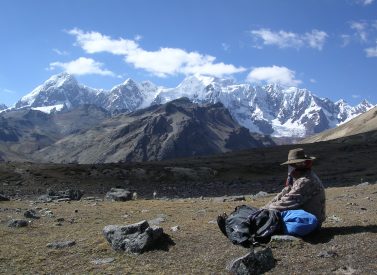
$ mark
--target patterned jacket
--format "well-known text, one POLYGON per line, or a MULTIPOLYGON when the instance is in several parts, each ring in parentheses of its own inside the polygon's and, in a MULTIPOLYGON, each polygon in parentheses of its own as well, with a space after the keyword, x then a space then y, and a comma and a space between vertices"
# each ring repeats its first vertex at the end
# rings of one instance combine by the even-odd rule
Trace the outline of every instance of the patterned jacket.
POLYGON ((265 208, 270 209, 275 209, 279 211, 294 209, 302 209, 316 216, 320 225, 326 218, 326 214, 325 191, 321 181, 316 174, 312 171, 308 169, 308 172, 298 178, 294 178, 293 184, 284 188, 280 193, 265 206, 265 208))

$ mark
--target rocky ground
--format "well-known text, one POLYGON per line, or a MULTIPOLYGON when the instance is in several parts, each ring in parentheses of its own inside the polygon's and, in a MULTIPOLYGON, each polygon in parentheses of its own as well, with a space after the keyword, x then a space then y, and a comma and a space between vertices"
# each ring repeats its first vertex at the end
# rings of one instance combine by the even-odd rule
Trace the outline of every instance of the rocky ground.
MULTIPOLYGON (((86 200, 87 194, 79 201, 43 203, 36 203, 32 197, 0 202, 0 274, 49 274, 90 273, 113 274, 227 274, 225 267, 231 260, 247 253, 248 249, 232 245, 219 231, 215 222, 217 215, 223 212, 231 212, 235 206, 244 203, 256 206, 262 206, 271 198, 272 194, 265 197, 254 197, 246 196, 246 202, 223 202, 209 198, 161 199, 141 199, 124 202, 103 201, 102 195, 97 199, 86 200), (169 244, 158 249, 138 255, 114 251, 102 234, 102 229, 108 224, 131 224, 142 220, 148 220, 158 224, 171 239, 169 244), (20 228, 7 227, 9 220, 18 218, 31 220, 28 226, 20 228), (58 241, 75 241, 65 248, 55 248, 50 244, 58 241), (31 208, 41 219, 24 218, 23 213, 31 208)), ((266 274, 377 274, 377 256, 377 184, 371 183, 346 187, 334 187, 326 189, 327 201, 327 219, 318 235, 298 241, 270 242, 267 246, 271 248, 277 264, 266 274)))

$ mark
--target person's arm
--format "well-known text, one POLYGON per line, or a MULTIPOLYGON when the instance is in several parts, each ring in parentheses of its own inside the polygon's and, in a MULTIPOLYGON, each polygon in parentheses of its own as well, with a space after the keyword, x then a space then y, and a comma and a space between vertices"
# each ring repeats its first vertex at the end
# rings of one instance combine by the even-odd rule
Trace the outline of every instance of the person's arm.
POLYGON ((293 185, 289 192, 280 197, 280 199, 272 202, 273 203, 268 204, 267 208, 276 210, 280 211, 292 209, 299 209, 301 205, 302 205, 307 201, 313 196, 312 188, 312 184, 308 178, 301 178, 296 180, 293 185))
POLYGON ((284 187, 282 191, 279 193, 262 208, 268 208, 269 205, 275 202, 280 200, 282 196, 283 197, 286 194, 291 190, 291 186, 288 186, 284 187))

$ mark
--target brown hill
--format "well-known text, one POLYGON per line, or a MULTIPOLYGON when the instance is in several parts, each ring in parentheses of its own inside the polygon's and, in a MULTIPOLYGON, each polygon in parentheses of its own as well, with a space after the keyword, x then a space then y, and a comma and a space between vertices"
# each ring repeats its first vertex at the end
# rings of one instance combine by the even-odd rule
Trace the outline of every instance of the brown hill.
POLYGON ((299 143, 310 143, 330 140, 347 137, 363 133, 371 132, 377 130, 377 107, 375 107, 370 110, 360 115, 346 123, 343 124, 333 129, 327 130, 318 134, 314 135, 303 140, 299 143))

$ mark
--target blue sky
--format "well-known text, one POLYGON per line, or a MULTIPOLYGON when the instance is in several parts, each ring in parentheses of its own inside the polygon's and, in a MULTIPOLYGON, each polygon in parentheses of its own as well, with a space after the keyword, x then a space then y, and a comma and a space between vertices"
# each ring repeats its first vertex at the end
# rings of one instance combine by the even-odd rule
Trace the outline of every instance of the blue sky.
POLYGON ((128 78, 138 81, 149 80, 159 85, 174 87, 187 76, 196 73, 233 78, 242 83, 247 81, 256 84, 271 82, 308 89, 320 97, 327 97, 334 101, 342 98, 354 105, 365 98, 376 105, 377 99, 377 0, 262 0, 184 0, 180 1, 166 0, 54 0, 0 0, 0 103, 11 105, 54 74, 64 71, 75 74, 79 82, 92 87, 108 89, 128 78))

